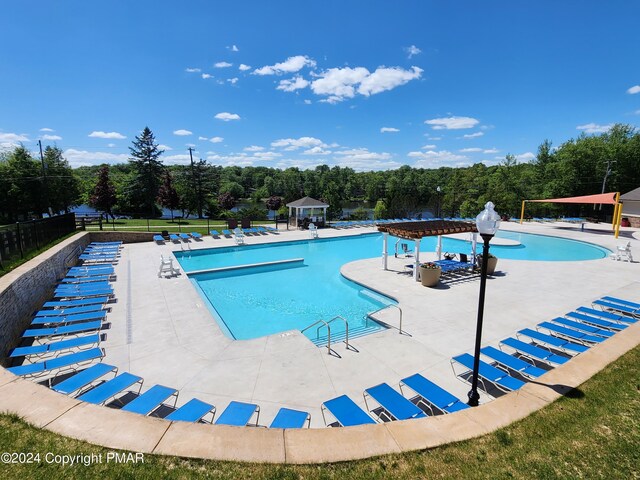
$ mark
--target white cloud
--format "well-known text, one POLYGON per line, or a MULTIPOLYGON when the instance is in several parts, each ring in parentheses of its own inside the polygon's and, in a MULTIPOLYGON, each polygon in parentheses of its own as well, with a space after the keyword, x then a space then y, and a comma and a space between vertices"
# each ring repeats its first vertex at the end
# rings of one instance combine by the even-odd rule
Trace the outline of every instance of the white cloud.
POLYGON ((174 155, 167 155, 162 157, 162 160, 165 165, 186 165, 190 164, 191 158, 189 154, 176 154, 174 155))
POLYGON ((408 47, 403 48, 408 55, 408 58, 411 59, 412 57, 421 53, 421 50, 417 47, 414 45, 412 45, 408 47))
POLYGON ((235 85, 238 81, 239 79, 236 77, 232 78, 225 80, 233 85, 235 85))
POLYGON ((424 152, 418 151, 413 151, 408 153, 408 157, 412 158, 416 160, 413 166, 416 168, 432 168, 442 166, 464 166, 469 164, 469 158, 463 155, 458 155, 446 150, 437 151, 435 150, 429 150, 424 152))
POLYGON ((238 114, 226 112, 220 112, 214 116, 214 118, 225 121, 226 122, 234 120, 240 120, 241 117, 238 114))
POLYGON ((266 151, 266 152, 261 151, 259 152, 255 152, 253 153, 253 157, 263 160, 268 160, 277 158, 282 157, 282 154, 277 152, 270 151, 266 151))
POLYGON ((62 140, 62 137, 57 135, 50 135, 46 134, 42 136, 42 140, 46 140, 53 141, 62 140))
POLYGON ((124 139, 127 137, 117 132, 110 132, 96 131, 92 131, 88 136, 93 138, 112 139, 124 139))
POLYGON ((637 109, 634 113, 634 114, 639 115, 640 115, 640 108, 638 111, 637 109))
POLYGON ((229 46, 226 48, 233 52, 238 52, 239 50, 239 48, 234 44, 231 46, 229 46))
POLYGON ((291 138, 281 139, 275 141, 271 143, 272 147, 282 148, 286 151, 291 151, 296 150, 300 148, 327 147, 325 143, 318 139, 313 137, 301 137, 297 139, 291 138))
POLYGON ((310 82, 300 76, 295 77, 291 79, 280 80, 277 90, 282 90, 287 92, 291 92, 300 89, 306 88, 310 82))
POLYGON ((207 141, 208 139, 208 137, 200 136, 198 138, 199 141, 207 141))
POLYGON ((165 151, 169 151, 174 149, 173 148, 167 145, 161 144, 159 146, 158 144, 158 149, 165 151))
POLYGON ((462 153, 469 153, 482 152, 483 150, 482 148, 474 147, 470 148, 466 148, 458 150, 462 153))
POLYGON ((515 156, 518 162, 526 163, 536 158, 535 154, 531 152, 526 152, 522 154, 516 155, 515 156))
POLYGON ((196 145, 192 143, 188 143, 184 145, 188 147, 195 148, 196 146, 196 145))
POLYGON ((112 143, 110 143, 106 145, 108 146, 106 147, 112 148, 116 147, 116 144, 112 143))
POLYGON ((490 149, 487 149, 483 150, 483 153, 486 154, 494 154, 499 152, 499 150, 494 148, 490 149))
POLYGON ((222 137, 216 136, 209 139, 209 142, 214 143, 220 143, 224 141, 224 138, 222 137))
POLYGON ((432 150, 436 148, 436 145, 432 144, 427 144, 423 146, 422 145, 421 149, 430 150, 432 150))
POLYGON ((207 73, 203 73, 201 76, 202 79, 208 79, 213 78, 213 76, 207 73))
POLYGON ((4 133, 0 133, 0 142, 9 142, 13 143, 18 142, 26 142, 30 141, 26 134, 4 133))
POLYGON ((316 62, 307 56, 298 55, 298 56, 289 57, 283 62, 268 66, 264 66, 253 71, 253 73, 257 75, 271 75, 297 72, 305 67, 316 67, 316 62))
POLYGON ((484 135, 484 132, 475 132, 475 133, 463 135, 463 138, 468 139, 476 138, 480 137, 484 135))
POLYGON ((631 87, 626 91, 628 94, 636 94, 640 93, 640 85, 636 85, 631 87))
POLYGON ((76 168, 82 166, 86 166, 97 165, 105 163, 109 164, 124 163, 129 159, 127 154, 116 154, 104 152, 92 152, 74 149, 66 149, 64 155, 71 167, 76 168))
POLYGON ((418 67, 413 66, 410 70, 405 70, 399 67, 386 68, 382 67, 377 68, 373 73, 363 80, 358 89, 358 93, 367 96, 383 92, 405 84, 412 80, 420 78, 423 70, 418 67))
POLYGON ((452 116, 450 117, 438 118, 427 120, 424 123, 432 126, 432 129, 437 130, 442 130, 467 129, 475 127, 479 122, 477 119, 469 117, 460 117, 452 116))
POLYGON ((217 68, 228 68, 232 66, 232 64, 224 61, 220 62, 218 62, 214 64, 214 67, 217 68))
POLYGON ((264 147, 252 145, 253 146, 246 147, 242 150, 249 152, 256 152, 263 151, 264 149, 264 147))
MULTIPOLYGON (((312 101, 308 99, 305 99, 303 103, 307 105, 313 104, 312 103, 312 101)), ((640 111, 639 111, 635 113, 640 113, 640 111)))
POLYGON ((191 73, 197 73, 201 72, 201 69, 199 68, 189 68, 189 67, 185 69, 186 72, 191 73))
POLYGON ((303 155, 326 155, 332 153, 330 150, 327 150, 319 146, 316 146, 302 152, 303 155))
POLYGON ((383 127, 380 129, 380 133, 395 133, 400 131, 399 129, 392 127, 383 127))
POLYGON ((191 131, 183 129, 180 129, 173 131, 173 134, 179 136, 188 136, 194 134, 191 131))
POLYGON ((45 132, 53 132, 56 131, 50 128, 48 128, 44 127, 46 128, 42 128, 38 131, 45 132))
POLYGON ((600 125, 593 123, 582 125, 576 127, 577 130, 581 130, 588 134, 603 133, 608 132, 613 126, 613 124, 600 125))
POLYGON ((399 168, 401 164, 393 159, 392 154, 385 152, 372 152, 365 148, 356 148, 339 151, 334 153, 340 157, 334 157, 340 166, 352 168, 357 171, 384 170, 399 168))
POLYGON ((244 64, 240 64, 238 68, 239 68, 240 71, 246 71, 251 69, 252 67, 248 65, 244 64))

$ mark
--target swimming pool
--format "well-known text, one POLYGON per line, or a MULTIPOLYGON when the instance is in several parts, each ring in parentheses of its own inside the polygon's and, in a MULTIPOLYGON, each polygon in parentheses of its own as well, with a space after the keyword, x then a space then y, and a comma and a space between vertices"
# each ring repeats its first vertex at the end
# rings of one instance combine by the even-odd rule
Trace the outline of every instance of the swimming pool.
MULTIPOLYGON (((340 268, 343 264, 360 259, 380 257, 382 249, 382 234, 372 233, 345 237, 216 248, 174 253, 180 263, 225 333, 233 339, 250 339, 294 329, 300 330, 320 319, 327 321, 339 315, 349 322, 350 334, 368 334, 386 327, 367 318, 367 314, 394 303, 392 299, 376 293, 341 276, 340 268)), ((491 251, 499 258, 548 261, 589 260, 606 257, 608 251, 592 244, 554 237, 501 231, 497 236, 518 240, 522 244, 515 246, 492 246, 491 251)), ((443 237, 443 251, 456 252, 468 252, 470 248, 468 241, 443 237)), ((435 251, 436 237, 426 237, 421 242, 421 251, 435 251)), ((345 329, 340 321, 332 325, 332 335, 340 335, 345 329)), ((388 245, 389 253, 393 255, 396 239, 391 236, 388 245)), ((315 328, 305 333, 313 340, 317 334, 315 328)))

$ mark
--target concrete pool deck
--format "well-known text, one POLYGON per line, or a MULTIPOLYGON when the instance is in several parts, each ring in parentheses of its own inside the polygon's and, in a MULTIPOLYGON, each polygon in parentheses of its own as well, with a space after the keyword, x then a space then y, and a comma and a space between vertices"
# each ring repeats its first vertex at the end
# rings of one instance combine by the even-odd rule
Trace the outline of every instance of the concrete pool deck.
MULTIPOLYGON (((390 259, 388 271, 382 271, 380 258, 358 261, 342 266, 343 275, 397 299, 403 311, 403 336, 394 328, 351 340, 357 352, 345 349, 343 343, 333 346, 341 358, 330 356, 296 331, 245 341, 232 341, 222 333, 185 274, 172 278, 157 278, 160 253, 166 256, 178 246, 148 243, 126 244, 116 269, 117 279, 113 284, 117 300, 107 318, 110 327, 106 332, 104 361, 144 378, 144 390, 157 383, 180 389, 179 406, 193 397, 214 404, 220 413, 232 399, 260 404, 260 424, 268 425, 279 408, 284 406, 311 412, 313 427, 324 427, 319 404, 338 395, 347 394, 363 407, 362 390, 385 381, 396 388, 400 379, 419 371, 464 401, 470 386, 454 377, 449 361, 453 355, 472 351, 475 333, 479 279, 425 288, 402 272, 406 259, 390 259)), ((488 280, 482 345, 492 345, 522 329, 563 314, 606 294, 640 302, 639 264, 606 259, 574 262, 534 262, 499 259, 496 275, 488 280)), ((358 434, 360 427, 338 431, 280 432, 274 450, 252 455, 220 451, 216 444, 196 447, 198 435, 207 438, 208 426, 170 424, 165 421, 137 417, 150 432, 149 444, 120 447, 180 455, 276 461, 282 454, 286 461, 314 461, 309 452, 293 454, 305 439, 358 434), (179 437, 183 429, 199 433, 189 440, 179 437), (156 434, 160 435, 154 449, 151 445, 156 434), (185 441, 196 450, 187 450, 185 441)), ((422 433, 413 438, 407 432, 435 428, 438 438, 463 439, 464 434, 456 430, 454 415, 430 418, 429 428, 421 421, 397 422, 372 429, 370 444, 357 453, 333 456, 319 447, 316 461, 329 461, 431 446, 422 433)), ((542 377, 547 382, 567 371, 574 382, 561 378, 563 386, 576 386, 625 351, 638 344, 640 327, 636 326, 542 377), (591 356, 599 360, 585 370, 585 363, 591 356), (605 351, 619 352, 607 360, 605 351), (574 371, 579 364, 582 370, 578 376, 574 371)), ((507 223, 501 227, 515 231, 548 234, 592 242, 611 249, 631 239, 633 251, 640 252, 640 242, 629 237, 614 239, 609 225, 590 225, 584 233, 574 225, 559 223, 522 225, 507 223)), ((541 393, 533 383, 525 389, 493 401, 465 416, 471 418, 494 412, 510 402, 517 412, 510 416, 508 408, 500 418, 518 419, 560 395, 541 393)), ((80 427, 73 428, 73 418, 87 418, 95 408, 44 390, 48 402, 50 394, 60 398, 52 403, 73 402, 71 413, 60 418, 53 414, 41 423, 58 432, 90 440, 80 427)), ((247 244, 309 238, 308 232, 284 231, 277 235, 246 238, 247 244)), ((320 237, 348 235, 376 231, 370 227, 344 230, 321 229, 320 237)), ((234 245, 233 239, 208 239, 190 244, 192 249, 234 245)), ((104 415, 117 425, 132 421, 132 415, 102 408, 104 415)), ((258 429, 244 435, 252 441, 269 443, 274 432, 258 429)), ((3 390, 11 385, 30 390, 23 380, 10 381, 4 371, 0 381, 3 390)), ((397 325, 397 315, 390 311, 381 318, 392 326, 397 325)), ((477 431, 466 438, 484 433, 489 426, 474 419, 477 431)), ((422 261, 435 257, 432 251, 421 254, 422 261)), ((0 408, 11 410, 7 401, 0 401, 0 408)), ((481 403, 491 399, 483 395, 481 403)))

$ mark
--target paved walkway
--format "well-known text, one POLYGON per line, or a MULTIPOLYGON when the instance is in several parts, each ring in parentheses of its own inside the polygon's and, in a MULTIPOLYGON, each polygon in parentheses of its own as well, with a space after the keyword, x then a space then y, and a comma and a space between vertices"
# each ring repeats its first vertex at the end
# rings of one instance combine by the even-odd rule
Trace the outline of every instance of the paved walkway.
MULTIPOLYGON (((220 412, 233 400, 253 402, 261 406, 261 424, 268 424, 281 406, 309 411, 312 415, 312 427, 324 427, 319 404, 337 395, 346 394, 363 406, 362 391, 383 381, 395 387, 401 378, 419 371, 464 400, 470 386, 457 380, 450 366, 451 356, 472 351, 476 325, 479 279, 431 288, 422 287, 401 270, 406 260, 390 259, 389 271, 381 271, 381 259, 362 260, 343 266, 342 273, 349 278, 396 298, 403 311, 403 336, 394 328, 352 340, 357 352, 345 350, 343 343, 335 346, 342 359, 327 355, 326 348, 317 348, 300 333, 293 331, 248 341, 233 341, 223 334, 185 274, 175 278, 157 278, 160 254, 169 255, 178 245, 159 246, 149 242, 124 245, 122 259, 116 267, 117 279, 113 286, 118 300, 108 317, 111 326, 102 345, 107 353, 104 361, 143 377, 147 388, 157 383, 180 389, 179 405, 194 397, 215 404, 220 412)), ((537 262, 500 259, 496 275, 488 280, 483 345, 494 344, 518 330, 562 314, 605 294, 613 294, 640 302, 639 264, 605 260, 570 262, 537 262)), ((560 223, 524 225, 505 223, 503 229, 560 236, 592 242, 611 249, 628 238, 614 239, 607 225, 592 225, 584 232, 574 225, 560 223)), ((308 232, 283 231, 278 235, 246 238, 248 244, 310 238, 308 232)), ((208 238, 190 244, 192 249, 233 245, 233 240, 208 238)), ((345 230, 320 230, 320 237, 350 235, 374 231, 371 227, 345 230)), ((397 326, 397 315, 390 311, 383 319, 397 326)), ((640 242, 632 238, 628 229, 634 252, 640 253, 640 242)), ((426 261, 435 255, 427 251, 421 258, 426 261)))

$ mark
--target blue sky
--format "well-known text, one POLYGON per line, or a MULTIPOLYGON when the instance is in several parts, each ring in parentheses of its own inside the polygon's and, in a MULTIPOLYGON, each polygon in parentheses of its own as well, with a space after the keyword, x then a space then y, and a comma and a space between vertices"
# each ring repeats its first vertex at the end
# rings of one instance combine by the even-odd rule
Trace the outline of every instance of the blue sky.
POLYGON ((429 168, 500 162, 508 152, 527 162, 545 138, 557 145, 582 133, 600 133, 616 122, 640 126, 640 28, 640 2, 630 1, 407 1, 183 1, 36 1, 4 2, 1 9, 4 20, 0 33, 0 149, 21 143, 35 150, 38 139, 63 149, 72 166, 125 162, 132 139, 148 125, 164 149, 165 164, 187 164, 188 146, 195 147, 195 156, 220 165, 312 168, 320 164, 349 166, 357 170, 381 170, 407 165, 429 168))

